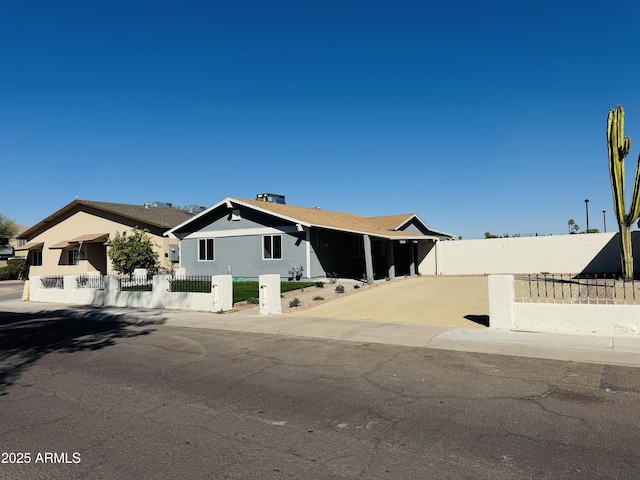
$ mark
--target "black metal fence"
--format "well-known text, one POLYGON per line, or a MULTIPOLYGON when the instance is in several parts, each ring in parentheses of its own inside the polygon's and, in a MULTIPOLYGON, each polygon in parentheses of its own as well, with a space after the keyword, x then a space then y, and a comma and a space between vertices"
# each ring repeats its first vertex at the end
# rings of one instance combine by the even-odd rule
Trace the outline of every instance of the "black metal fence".
POLYGON ((148 274, 140 275, 130 275, 114 274, 113 277, 117 278, 118 282, 118 290, 121 291, 150 292, 153 290, 153 275, 148 274))
POLYGON ((169 278, 169 292, 183 292, 206 293, 210 293, 212 288, 212 281, 210 275, 192 275, 188 276, 173 276, 169 278))
POLYGON ((515 292, 517 301, 528 303, 592 304, 624 304, 635 305, 639 303, 640 297, 640 282, 636 281, 625 282, 614 275, 593 275, 588 277, 572 275, 563 275, 540 274, 536 275, 515 276, 515 292))
POLYGON ((64 289, 64 276, 60 275, 56 275, 54 276, 44 276, 40 277, 41 288, 46 289, 64 289))
POLYGON ((85 274, 76 276, 76 288, 81 289, 95 289, 104 290, 104 277, 101 275, 88 275, 85 274))

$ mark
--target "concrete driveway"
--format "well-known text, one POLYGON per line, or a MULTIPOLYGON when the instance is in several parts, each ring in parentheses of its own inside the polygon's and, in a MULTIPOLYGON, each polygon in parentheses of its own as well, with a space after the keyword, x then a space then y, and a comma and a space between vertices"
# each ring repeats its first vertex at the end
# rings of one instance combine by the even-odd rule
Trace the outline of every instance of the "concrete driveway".
POLYGON ((486 276, 422 276, 420 277, 401 278, 388 282, 375 283, 374 287, 363 289, 363 291, 295 312, 295 317, 317 317, 390 323, 401 323, 419 325, 432 325, 477 328, 483 328, 488 325, 489 312, 488 293, 488 280, 486 276))

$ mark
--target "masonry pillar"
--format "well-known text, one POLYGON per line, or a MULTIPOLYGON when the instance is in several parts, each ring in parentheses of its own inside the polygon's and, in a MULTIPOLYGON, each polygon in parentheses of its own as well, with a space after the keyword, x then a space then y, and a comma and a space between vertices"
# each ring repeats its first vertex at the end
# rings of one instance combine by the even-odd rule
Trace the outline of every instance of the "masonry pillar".
POLYGON ((489 301, 489 327, 491 328, 511 330, 513 326, 513 305, 515 298, 514 283, 514 279, 513 275, 491 275, 488 277, 489 301))
POLYGON ((367 282, 369 283, 373 282, 374 278, 373 264, 372 255, 372 247, 371 240, 369 235, 363 235, 365 261, 366 277, 367 282))
POLYGON ((277 274, 259 275, 259 301, 260 305, 259 312, 260 315, 278 314, 282 313, 281 299, 280 276, 277 274))
POLYGON ((233 290, 232 275, 216 275, 218 276, 211 276, 213 300, 212 311, 216 312, 233 310, 233 290))

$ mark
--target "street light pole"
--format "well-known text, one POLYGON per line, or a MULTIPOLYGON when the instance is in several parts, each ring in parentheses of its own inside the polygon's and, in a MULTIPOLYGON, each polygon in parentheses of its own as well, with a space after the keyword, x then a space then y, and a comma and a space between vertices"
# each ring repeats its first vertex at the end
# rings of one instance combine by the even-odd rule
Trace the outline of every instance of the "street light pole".
POLYGON ((607 230, 606 229, 606 211, 604 210, 602 211, 603 215, 604 232, 605 234, 607 230))
POLYGON ((589 233, 589 222, 588 205, 589 201, 590 200, 586 199, 583 201, 585 202, 586 210, 586 222, 587 226, 586 229, 586 233, 589 233))

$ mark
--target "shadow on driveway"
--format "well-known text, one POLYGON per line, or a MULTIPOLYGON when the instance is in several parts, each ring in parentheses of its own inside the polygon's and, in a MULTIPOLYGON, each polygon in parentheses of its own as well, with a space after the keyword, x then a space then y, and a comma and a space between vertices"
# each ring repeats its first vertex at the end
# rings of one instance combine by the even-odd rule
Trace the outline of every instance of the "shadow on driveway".
POLYGON ((101 349, 115 344, 118 339, 147 335, 155 330, 150 326, 165 324, 165 317, 140 318, 110 313, 98 307, 82 307, 74 308, 23 313, 7 312, 0 312, 0 395, 6 395, 7 390, 25 370, 46 354, 57 352, 66 353, 101 349))

